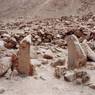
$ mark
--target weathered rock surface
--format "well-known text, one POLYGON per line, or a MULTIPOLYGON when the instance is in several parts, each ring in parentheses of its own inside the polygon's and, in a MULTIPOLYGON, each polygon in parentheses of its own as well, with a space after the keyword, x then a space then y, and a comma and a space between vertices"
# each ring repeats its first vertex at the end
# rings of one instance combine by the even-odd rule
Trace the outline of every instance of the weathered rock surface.
POLYGON ((95 53, 89 46, 85 40, 82 44, 84 50, 88 58, 89 59, 95 62, 95 53))
POLYGON ((87 57, 82 47, 79 42, 77 37, 74 35, 70 35, 72 36, 69 36, 67 40, 68 48, 68 65, 69 69, 79 68, 85 65, 86 65, 87 59, 87 57))
POLYGON ((31 75, 29 74, 33 75, 34 71, 33 72, 34 68, 32 64, 30 64, 30 48, 31 40, 31 36, 29 35, 21 41, 19 49, 18 58, 18 71, 23 74, 23 73, 27 75, 31 75))
POLYGON ((64 77, 64 80, 69 82, 73 82, 76 78, 74 71, 67 71, 64 77))
POLYGON ((12 63, 11 62, 11 57, 2 57, 4 58, 0 58, 0 77, 4 76, 10 68, 12 63), (5 60, 6 60, 6 61, 5 62, 5 60))

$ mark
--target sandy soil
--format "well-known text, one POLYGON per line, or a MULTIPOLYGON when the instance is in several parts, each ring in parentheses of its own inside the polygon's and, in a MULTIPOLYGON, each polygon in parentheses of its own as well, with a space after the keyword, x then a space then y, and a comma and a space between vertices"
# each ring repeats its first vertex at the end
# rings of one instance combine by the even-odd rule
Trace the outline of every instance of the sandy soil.
MULTIPOLYGON (((14 72, 13 76, 12 76, 10 80, 9 75, 8 73, 5 77, 4 77, 0 79, 1 83, 0 81, 0 93, 2 93, 2 95, 95 95, 95 91, 92 89, 84 85, 75 85, 77 84, 70 82, 72 83, 64 81, 64 78, 62 77, 59 79, 58 80, 55 76, 54 78, 54 69, 55 68, 51 67, 50 63, 53 61, 51 60, 48 61, 49 63, 45 65, 39 64, 41 65, 40 67, 36 67, 36 75, 35 75, 32 77, 27 77, 19 75, 18 74, 14 72), (2 91, 3 89, 3 93, 2 91)), ((41 55, 35 57, 35 53, 34 55, 32 51, 33 56, 32 54, 31 56, 38 59, 30 59, 32 60, 32 64, 36 65, 40 63, 43 59, 41 55)), ((89 74, 91 78, 91 81, 94 82, 95 78, 95 70, 91 70, 89 69, 83 68, 83 70, 87 71, 89 74)), ((62 56, 67 54, 67 52, 63 50, 62 54, 61 58, 63 58, 62 56)), ((41 52, 45 50, 45 48, 40 47, 42 48, 37 47, 39 48, 41 52)), ((54 54, 55 56, 60 53, 59 51, 56 55, 54 54)), ((32 49, 33 51, 33 46, 32 49)))
MULTIPOLYGON (((8 80, 4 78, 0 79, 1 83, 0 84, 0 89, 4 89, 6 91, 1 95, 94 95, 95 93, 95 91, 85 86, 81 85, 77 85, 70 83, 66 82, 62 79, 59 80, 57 79, 53 76, 53 72, 51 70, 53 69, 49 69, 52 67, 46 66, 38 68, 40 69, 39 75, 36 80, 34 77, 28 77, 22 78, 18 76, 15 77, 10 80, 8 80)), ((88 72, 92 74, 92 73, 93 72, 93 76, 94 74, 95 75, 95 72, 95 71, 94 71, 90 71, 88 72)), ((94 80, 95 78, 95 76, 94 76, 94 80)))

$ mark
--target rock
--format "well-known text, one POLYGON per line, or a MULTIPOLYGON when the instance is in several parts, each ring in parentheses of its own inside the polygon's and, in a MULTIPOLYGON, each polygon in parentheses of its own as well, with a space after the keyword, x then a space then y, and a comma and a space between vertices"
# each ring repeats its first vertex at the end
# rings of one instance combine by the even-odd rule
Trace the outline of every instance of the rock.
POLYGON ((70 35, 72 36, 69 36, 67 40, 68 48, 68 65, 69 69, 73 69, 82 67, 82 66, 86 65, 87 59, 87 57, 82 47, 79 42, 78 38, 74 35, 70 35))
POLYGON ((82 44, 82 46, 88 58, 89 60, 90 58, 90 60, 95 62, 95 52, 88 46, 90 45, 88 45, 86 40, 84 40, 82 44))
POLYGON ((23 39, 20 43, 19 51, 18 56, 18 72, 23 73, 21 74, 31 75, 29 74, 33 75, 34 71, 34 67, 31 63, 30 58, 30 49, 31 39, 31 35, 29 35, 23 39))
POLYGON ((43 59, 42 62, 43 66, 44 65, 48 64, 48 60, 47 59, 43 59))
POLYGON ((9 38, 7 39, 6 40, 6 41, 4 45, 6 48, 11 49, 11 48, 15 49, 17 44, 16 39, 14 38, 9 38))
POLYGON ((0 48, 4 48, 4 41, 2 40, 0 40, 0 48))
POLYGON ((3 94, 5 91, 5 89, 1 88, 0 90, 0 94, 3 94))
POLYGON ((76 83, 80 82, 80 84, 82 84, 87 82, 91 79, 90 78, 87 72, 83 71, 79 71, 75 72, 76 79, 76 83))
POLYGON ((78 85, 82 84, 82 79, 81 78, 77 78, 75 81, 76 84, 78 85))
POLYGON ((0 60, 0 77, 2 77, 7 73, 10 68, 12 63, 11 62, 11 57, 2 57, 0 60))
POLYGON ((47 50, 44 55, 43 58, 48 59, 53 59, 53 54, 51 50, 47 50))
POLYGON ((89 81, 90 79, 91 78, 87 75, 86 75, 82 77, 82 83, 85 83, 89 81))
POLYGON ((64 66, 56 66, 54 75, 55 75, 56 78, 60 78, 65 75, 67 68, 64 66))
POLYGON ((75 71, 76 78, 82 78, 82 77, 87 75, 87 72, 83 71, 75 71))
POLYGON ((53 67, 65 65, 66 60, 64 59, 58 59, 53 63, 50 65, 53 66, 53 67))
POLYGON ((95 90, 95 83, 91 83, 87 86, 95 90))
POLYGON ((73 81, 76 79, 74 71, 67 71, 64 77, 64 80, 68 82, 72 82, 73 81))

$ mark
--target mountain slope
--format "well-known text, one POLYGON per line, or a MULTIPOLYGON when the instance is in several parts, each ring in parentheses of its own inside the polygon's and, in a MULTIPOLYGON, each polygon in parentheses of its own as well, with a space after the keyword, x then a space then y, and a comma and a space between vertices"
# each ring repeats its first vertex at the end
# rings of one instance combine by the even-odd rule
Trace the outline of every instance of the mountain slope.
POLYGON ((89 12, 91 12, 95 13, 95 0, 0 0, 0 18, 9 18, 14 17, 25 16, 23 17, 29 16, 33 17, 34 16, 49 17, 59 16, 64 15, 68 15, 66 16, 73 15, 81 15, 85 14, 89 12))

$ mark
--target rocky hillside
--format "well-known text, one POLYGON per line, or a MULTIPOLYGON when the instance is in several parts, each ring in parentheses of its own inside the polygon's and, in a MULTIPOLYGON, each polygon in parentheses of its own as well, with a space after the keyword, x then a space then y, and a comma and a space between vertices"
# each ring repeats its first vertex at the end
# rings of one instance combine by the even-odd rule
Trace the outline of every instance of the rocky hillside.
POLYGON ((73 15, 81 15, 89 13, 87 12, 91 12, 95 13, 95 0, 0 0, 0 18, 10 18, 22 16, 26 17, 27 16, 33 17, 34 16, 49 17, 59 16, 64 15, 68 15, 66 16, 73 15))

